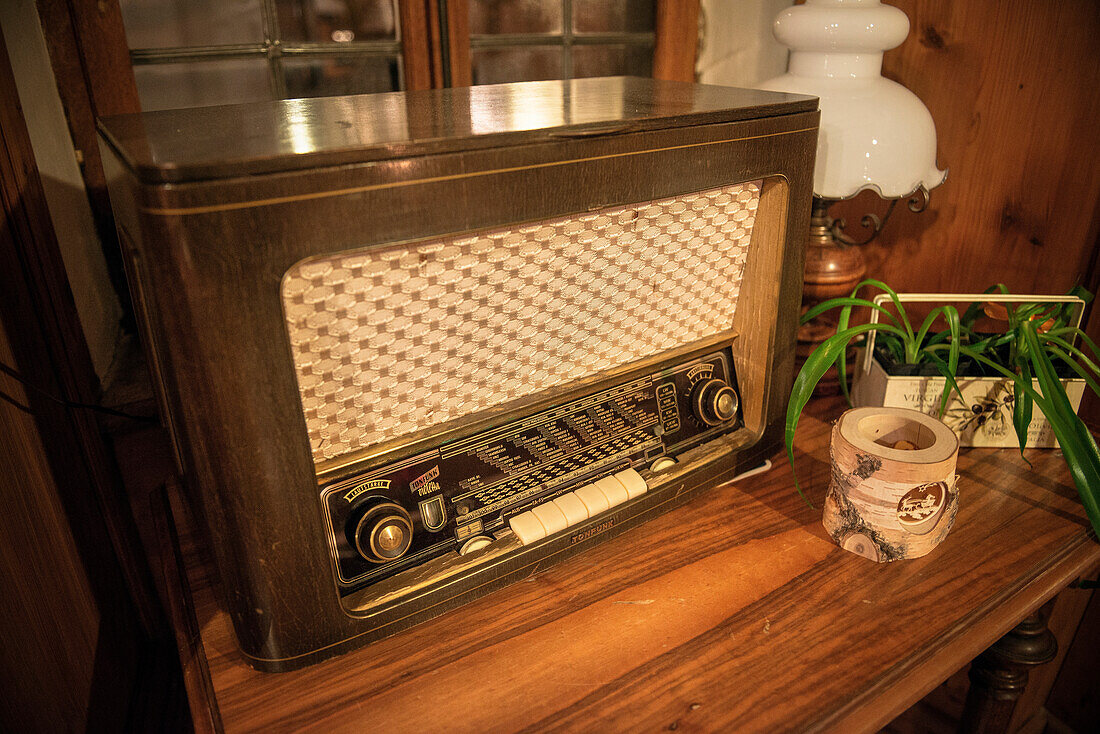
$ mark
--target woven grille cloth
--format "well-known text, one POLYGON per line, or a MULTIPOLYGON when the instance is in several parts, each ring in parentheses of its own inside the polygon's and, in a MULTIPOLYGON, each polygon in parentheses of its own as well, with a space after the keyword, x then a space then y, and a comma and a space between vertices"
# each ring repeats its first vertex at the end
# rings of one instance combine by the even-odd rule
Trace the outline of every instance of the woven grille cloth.
POLYGON ((302 403, 314 460, 321 461, 470 414, 566 382, 686 344, 730 328, 759 198, 758 180, 656 201, 608 209, 517 227, 332 256, 298 263, 284 276, 282 295, 302 403))

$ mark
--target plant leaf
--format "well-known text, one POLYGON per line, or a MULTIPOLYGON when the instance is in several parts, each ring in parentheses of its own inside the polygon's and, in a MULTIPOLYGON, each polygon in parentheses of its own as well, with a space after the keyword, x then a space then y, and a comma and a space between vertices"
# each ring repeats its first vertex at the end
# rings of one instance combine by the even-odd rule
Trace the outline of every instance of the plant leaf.
MULTIPOLYGON (((1021 389, 1021 381, 1015 379, 1012 384, 1014 397, 1013 414, 1013 423, 1019 446, 1020 454, 1030 466, 1030 462, 1024 456, 1024 450, 1026 446, 1029 428, 1032 421, 1034 403, 1031 397, 1021 389)), ((1026 363, 1020 366, 1020 378, 1029 385, 1032 379, 1030 365, 1026 363)))
MULTIPOLYGON (((785 424, 785 441, 788 458, 793 469, 794 465, 793 444, 798 421, 816 386, 829 367, 836 361, 838 354, 843 354, 851 340, 855 337, 871 331, 881 331, 905 336, 898 327, 888 324, 876 323, 861 325, 847 329, 829 337, 810 354, 795 379, 788 405, 785 424)), ((798 493, 809 506, 813 506, 801 489, 795 475, 795 486, 798 493)))
POLYGON ((1100 396, 1100 384, 1075 360, 1068 354, 1057 347, 1048 345, 1046 348, 1052 354, 1056 356, 1074 371, 1078 376, 1082 378, 1094 393, 1100 396))
POLYGON ((888 309, 869 300, 851 297, 837 297, 822 302, 810 308, 800 319, 800 324, 805 324, 825 312, 840 307, 862 307, 879 311, 891 319, 892 324, 900 326, 896 316, 888 309))
POLYGON ((1019 380, 1019 376, 996 362, 966 346, 960 346, 960 353, 988 367, 1010 381, 1019 382, 1021 389, 1033 398, 1032 399, 1041 404, 1043 397, 1029 384, 1025 384, 1019 380))
POLYGON ((936 366, 936 368, 945 379, 945 389, 941 399, 941 405, 938 413, 938 417, 942 418, 946 410, 950 393, 952 389, 958 394, 960 400, 965 402, 962 392, 956 381, 955 372, 947 363, 932 352, 927 352, 928 359, 936 366))
POLYGON ((882 344, 886 347, 894 361, 898 363, 904 363, 904 352, 901 340, 891 334, 881 334, 875 344, 882 344))
POLYGON ((1053 349, 1048 345, 1053 344, 1061 348, 1068 353, 1072 355, 1094 373, 1100 375, 1100 368, 1081 350, 1065 340, 1055 336, 1051 336, 1049 332, 1045 334, 1039 334, 1040 340, 1048 350, 1053 349))
MULTIPOLYGON (((951 308, 948 306, 938 306, 931 311, 926 317, 916 335, 914 342, 918 348, 924 345, 924 341, 937 316, 941 315, 945 308, 951 308)), ((944 332, 940 332, 937 336, 946 336, 944 332)))
POLYGON ((1100 347, 1083 331, 1076 327, 1063 327, 1048 331, 1044 336, 1051 337, 1061 337, 1064 335, 1070 335, 1075 338, 1080 339, 1092 352, 1095 358, 1100 359, 1100 347))
MULTIPOLYGON (((878 289, 886 293, 890 298, 902 321, 902 325, 909 342, 914 338, 914 334, 906 312, 896 292, 883 282, 875 279, 865 279, 855 286, 852 292, 853 298, 864 286, 870 286, 878 289)), ((903 342, 905 338, 903 335, 903 342)))
MULTIPOLYGON (((937 312, 941 313, 947 323, 951 338, 949 345, 949 353, 946 373, 942 368, 940 373, 954 375, 957 371, 961 346, 960 331, 960 317, 956 308, 948 304, 933 311, 922 326, 921 335, 918 339, 918 344, 930 326, 937 312)), ((943 417, 949 399, 951 387, 954 386, 961 398, 961 392, 952 376, 945 384, 940 403, 939 416, 943 417)))
MULTIPOLYGON (((984 302, 974 302, 970 304, 961 318, 961 322, 966 329, 970 330, 980 314, 983 313, 984 302)), ((1009 289, 1003 284, 995 284, 985 289, 982 293, 987 294, 997 291, 1003 294, 1007 294, 1009 289)))
POLYGON ((1020 324, 1023 339, 1027 345, 1034 372, 1045 399, 1041 402, 1037 401, 1051 425, 1070 470, 1094 532, 1100 534, 1100 453, 1091 434, 1074 411, 1048 357, 1041 347, 1034 324, 1025 320, 1020 324))

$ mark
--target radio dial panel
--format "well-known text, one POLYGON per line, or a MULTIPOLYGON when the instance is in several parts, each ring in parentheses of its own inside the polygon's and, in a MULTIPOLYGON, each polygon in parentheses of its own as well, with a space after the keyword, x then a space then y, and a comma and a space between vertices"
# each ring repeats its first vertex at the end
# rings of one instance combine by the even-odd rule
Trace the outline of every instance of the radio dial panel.
POLYGON ((447 553, 467 554, 501 533, 520 515, 540 511, 539 526, 550 534, 571 524, 554 514, 553 500, 602 481, 610 488, 612 475, 649 465, 657 458, 673 455, 741 425, 731 350, 727 347, 702 357, 676 362, 608 388, 374 470, 325 486, 322 492, 337 580, 341 593, 350 593, 412 566, 447 553))

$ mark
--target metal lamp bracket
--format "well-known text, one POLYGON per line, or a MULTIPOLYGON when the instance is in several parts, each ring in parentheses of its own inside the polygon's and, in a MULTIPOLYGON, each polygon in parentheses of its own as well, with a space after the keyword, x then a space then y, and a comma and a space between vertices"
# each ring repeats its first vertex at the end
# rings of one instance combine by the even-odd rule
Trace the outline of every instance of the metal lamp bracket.
POLYGON ((909 195, 890 199, 888 207, 885 213, 881 218, 873 213, 867 213, 860 220, 860 224, 863 228, 871 230, 869 236, 862 240, 856 240, 843 232, 847 225, 845 218, 837 218, 831 221, 830 232, 835 241, 848 246, 863 246, 869 244, 878 237, 893 212, 898 201, 902 199, 908 199, 907 206, 912 213, 919 213, 925 210, 930 200, 930 192, 922 183, 909 195))

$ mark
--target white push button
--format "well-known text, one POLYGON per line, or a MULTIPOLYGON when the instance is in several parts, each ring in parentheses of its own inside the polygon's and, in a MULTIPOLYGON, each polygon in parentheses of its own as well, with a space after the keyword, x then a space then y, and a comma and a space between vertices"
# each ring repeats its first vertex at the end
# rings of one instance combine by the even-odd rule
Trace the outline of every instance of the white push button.
POLYGON ((613 477, 605 477, 594 483, 594 486, 600 490, 607 498, 611 508, 626 501, 630 497, 624 485, 613 477))
POLYGON ((633 469, 628 469, 614 475, 626 489, 630 499, 632 499, 646 492, 648 487, 645 481, 637 471, 633 469))
POLYGON ((565 516, 569 527, 589 518, 588 510, 582 501, 572 491, 555 499, 553 503, 562 511, 565 516))
POLYGON ((512 530, 524 545, 530 544, 542 539, 546 536, 546 530, 540 521, 531 511, 527 511, 509 519, 509 524, 512 530))
POLYGON ((551 535, 565 529, 568 525, 566 517, 562 511, 552 502, 548 502, 536 507, 531 511, 541 523, 545 529, 547 535, 551 535))
POLYGON ((575 495, 580 499, 587 509, 589 517, 593 517, 599 513, 609 509, 610 504, 606 496, 597 488, 595 484, 588 484, 575 491, 575 495))

